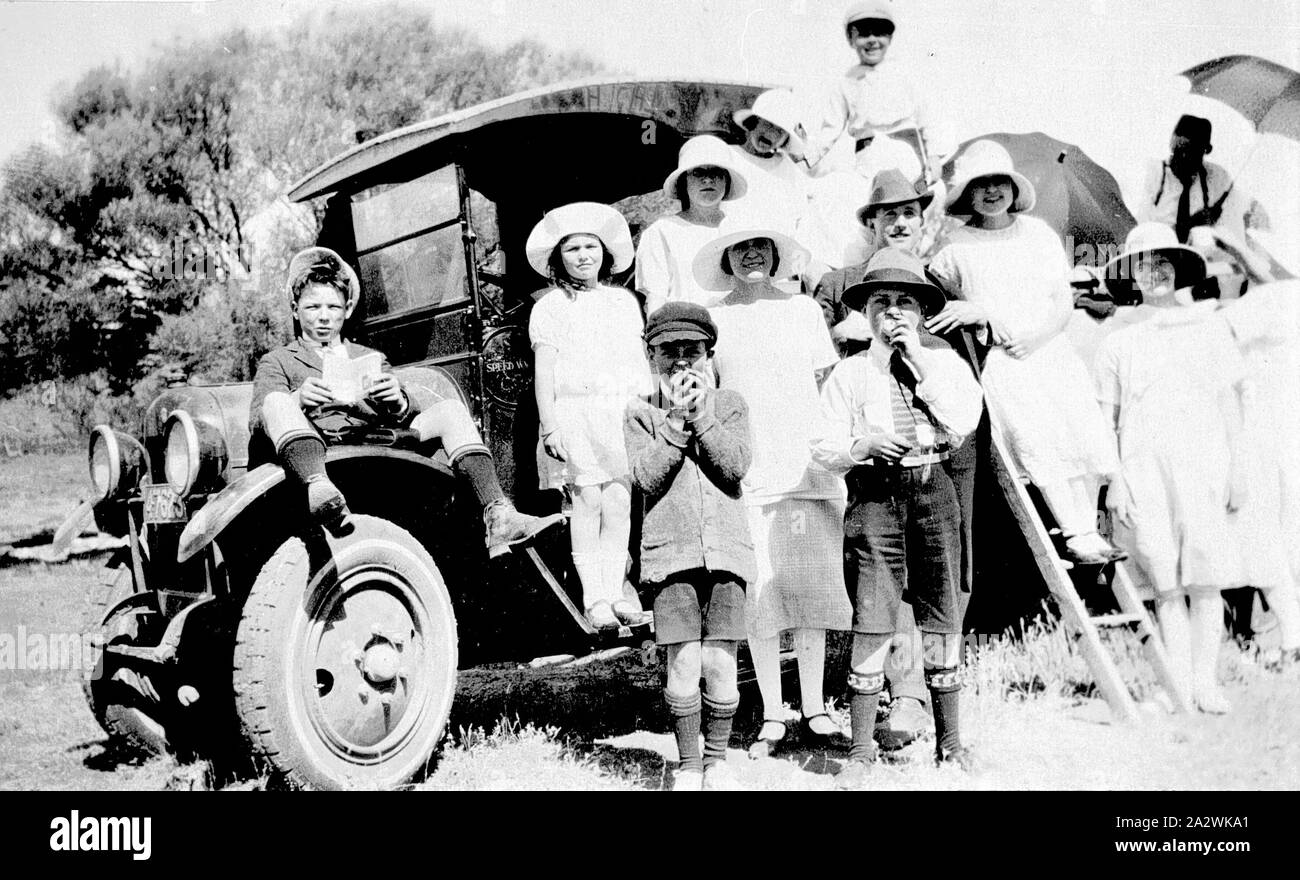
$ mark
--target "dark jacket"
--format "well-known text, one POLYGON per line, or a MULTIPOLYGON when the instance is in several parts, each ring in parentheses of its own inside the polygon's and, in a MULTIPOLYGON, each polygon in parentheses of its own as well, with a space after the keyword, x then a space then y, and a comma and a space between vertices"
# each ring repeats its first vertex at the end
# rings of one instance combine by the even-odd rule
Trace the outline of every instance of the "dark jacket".
POLYGON ((641 581, 651 584, 664 582, 674 574, 700 568, 728 572, 751 584, 757 575, 740 483, 751 463, 750 438, 746 403, 736 391, 717 390, 712 413, 679 430, 668 422, 666 411, 637 400, 625 413, 624 430, 632 481, 642 494, 641 581))
MULTIPOLYGON (((323 365, 319 352, 297 339, 264 355, 259 362, 254 380, 253 397, 250 406, 250 432, 255 435, 262 431, 262 403, 269 393, 277 391, 293 393, 310 377, 321 378, 323 365)), ((402 410, 394 412, 380 412, 364 400, 352 405, 328 404, 307 410, 307 418, 328 438, 332 433, 376 426, 392 427, 407 425, 417 411, 408 395, 408 403, 402 410)), ((354 359, 375 351, 356 343, 345 341, 347 352, 354 359)), ((383 356, 382 372, 391 372, 387 358, 383 356)))

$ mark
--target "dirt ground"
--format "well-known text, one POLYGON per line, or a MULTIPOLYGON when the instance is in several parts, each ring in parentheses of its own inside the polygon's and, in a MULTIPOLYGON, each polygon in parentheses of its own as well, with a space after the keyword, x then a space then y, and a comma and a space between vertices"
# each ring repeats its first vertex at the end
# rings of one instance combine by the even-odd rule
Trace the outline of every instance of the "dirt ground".
MULTIPOLYGON (((1043 675, 1048 684, 1010 695, 997 683, 1011 665, 1005 656, 984 661, 962 703, 963 727, 980 756, 983 772, 976 776, 930 766, 930 743, 916 743, 874 774, 873 790, 1060 789, 1295 790, 1300 784, 1300 670, 1270 675, 1245 662, 1225 645, 1221 673, 1235 710, 1227 716, 1168 716, 1152 704, 1147 722, 1138 728, 1112 724, 1105 705, 1043 675)), ((444 752, 435 772, 417 788, 431 790, 514 789, 657 790, 670 780, 676 754, 652 671, 595 670, 577 680, 493 669, 463 671, 444 752), (503 675, 514 683, 500 687, 503 675)), ((168 757, 145 762, 112 750, 84 704, 77 669, 31 670, 0 652, 0 789, 121 790, 203 787, 192 768, 180 768, 168 757)), ((51 565, 32 563, 0 568, 0 639, 76 633, 83 594, 99 575, 100 558, 51 565)), ((746 691, 730 758, 744 786, 760 790, 832 789, 838 755, 796 749, 777 758, 750 762, 742 751, 755 731, 754 693, 746 691)), ((0 524, 11 530, 57 522, 58 499, 28 487, 17 503, 14 487, 48 471, 66 496, 76 493, 79 460, 0 462, 0 493, 5 509, 0 524)), ((235 780, 228 788, 260 788, 263 780, 235 780)), ((1020 653, 1017 662, 1050 656, 1020 653)))

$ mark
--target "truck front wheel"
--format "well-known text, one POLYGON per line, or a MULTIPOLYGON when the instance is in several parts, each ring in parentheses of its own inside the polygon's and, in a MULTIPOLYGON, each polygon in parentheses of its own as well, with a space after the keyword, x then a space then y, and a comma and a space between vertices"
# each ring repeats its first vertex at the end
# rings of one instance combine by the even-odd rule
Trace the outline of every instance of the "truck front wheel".
POLYGON ((379 518, 353 514, 353 531, 337 538, 319 530, 287 540, 266 563, 250 591, 238 629, 233 672, 236 706, 244 736, 272 773, 294 786, 322 789, 391 788, 408 782, 428 769, 441 739, 456 689, 457 634, 453 606, 438 567, 423 546, 402 528, 379 518))

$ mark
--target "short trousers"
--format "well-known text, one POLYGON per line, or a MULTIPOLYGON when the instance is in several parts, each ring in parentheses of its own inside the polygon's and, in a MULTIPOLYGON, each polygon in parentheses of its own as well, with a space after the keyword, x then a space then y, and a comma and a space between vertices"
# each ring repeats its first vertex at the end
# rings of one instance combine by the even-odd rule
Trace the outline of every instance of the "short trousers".
POLYGON ((740 641, 746 639, 745 620, 745 590, 743 581, 730 572, 695 569, 674 574, 661 584, 648 586, 655 590, 654 615, 656 643, 661 646, 707 640, 740 641))
POLYGON ((962 579, 962 525, 957 495, 947 470, 940 466, 879 468, 860 476, 848 515, 850 528, 846 541, 850 575, 855 583, 853 632, 883 635, 895 632, 899 604, 905 599, 911 604, 917 627, 923 633, 960 634, 962 625, 959 596, 962 579))

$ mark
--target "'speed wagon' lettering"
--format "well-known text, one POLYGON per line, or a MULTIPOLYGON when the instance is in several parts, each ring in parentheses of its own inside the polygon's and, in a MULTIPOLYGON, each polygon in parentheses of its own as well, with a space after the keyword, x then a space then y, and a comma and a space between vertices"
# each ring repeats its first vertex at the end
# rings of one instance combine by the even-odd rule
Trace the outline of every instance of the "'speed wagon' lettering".
POLYGON ((81 817, 78 811, 73 810, 69 817, 57 817, 51 820, 50 849, 56 852, 96 851, 107 852, 130 852, 134 860, 148 860, 151 855, 151 817, 81 817))

